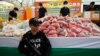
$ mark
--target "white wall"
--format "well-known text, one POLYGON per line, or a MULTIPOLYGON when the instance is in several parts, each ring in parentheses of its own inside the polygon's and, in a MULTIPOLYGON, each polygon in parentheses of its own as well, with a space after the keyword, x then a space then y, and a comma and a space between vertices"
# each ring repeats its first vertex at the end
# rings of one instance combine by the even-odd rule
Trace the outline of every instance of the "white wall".
POLYGON ((82 0, 82 2, 89 2, 93 1, 96 2, 100 2, 100 0, 82 0))

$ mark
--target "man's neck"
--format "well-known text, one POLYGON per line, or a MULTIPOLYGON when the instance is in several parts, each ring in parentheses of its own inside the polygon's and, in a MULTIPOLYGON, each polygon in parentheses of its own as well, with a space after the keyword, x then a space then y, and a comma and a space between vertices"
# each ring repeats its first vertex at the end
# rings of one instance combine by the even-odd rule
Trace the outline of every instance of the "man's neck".
POLYGON ((33 35, 36 35, 38 33, 35 31, 31 31, 33 35))
POLYGON ((66 8, 68 7, 63 7, 66 8))

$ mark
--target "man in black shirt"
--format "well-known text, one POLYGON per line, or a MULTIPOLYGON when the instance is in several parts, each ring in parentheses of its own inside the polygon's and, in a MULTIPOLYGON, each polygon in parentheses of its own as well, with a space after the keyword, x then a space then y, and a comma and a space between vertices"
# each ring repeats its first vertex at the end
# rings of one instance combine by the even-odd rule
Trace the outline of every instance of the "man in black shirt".
POLYGON ((61 8, 60 13, 61 16, 65 16, 70 15, 70 10, 67 6, 68 2, 66 1, 65 0, 63 4, 64 6, 65 7, 61 8))
POLYGON ((13 20, 13 18, 17 19, 17 11, 19 11, 17 7, 16 7, 11 11, 9 13, 9 20, 8 18, 9 22, 11 20, 13 20))
POLYGON ((29 25, 31 29, 30 31, 29 31, 25 34, 24 34, 22 39, 19 44, 18 49, 20 52, 21 53, 26 55, 27 56, 49 56, 51 49, 51 45, 49 41, 43 32, 39 31, 38 28, 41 23, 42 22, 40 22, 37 20, 33 18, 31 20, 30 18, 29 25))
POLYGON ((39 18, 40 18, 44 17, 47 12, 46 8, 43 7, 42 3, 39 4, 40 7, 38 12, 39 14, 39 18))
POLYGON ((91 2, 89 6, 84 9, 87 11, 95 11, 96 10, 95 6, 95 2, 91 2))

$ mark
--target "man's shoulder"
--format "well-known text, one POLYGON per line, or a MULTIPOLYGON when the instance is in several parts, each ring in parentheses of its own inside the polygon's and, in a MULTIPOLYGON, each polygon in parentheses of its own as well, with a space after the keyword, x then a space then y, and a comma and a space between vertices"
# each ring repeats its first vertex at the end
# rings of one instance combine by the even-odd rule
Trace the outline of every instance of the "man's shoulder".
POLYGON ((44 37, 42 36, 46 36, 44 32, 43 31, 39 31, 38 34, 38 35, 44 37))
POLYGON ((62 7, 61 9, 65 10, 70 9, 68 7, 64 8, 66 7, 62 7))
POLYGON ((63 9, 64 9, 64 7, 60 8, 63 9))
POLYGON ((14 12, 12 9, 10 12, 14 12))
POLYGON ((23 36, 25 36, 31 34, 31 31, 27 31, 23 36))
POLYGON ((31 33, 29 30, 28 33, 27 31, 24 35, 23 33, 23 38, 22 39, 28 38, 31 33))
POLYGON ((45 9, 47 8, 43 7, 41 8, 45 9))
POLYGON ((13 10, 9 12, 10 14, 15 13, 13 10))
POLYGON ((69 9, 69 7, 66 8, 69 9))
POLYGON ((42 9, 46 10, 45 6, 44 8, 43 6, 42 9))

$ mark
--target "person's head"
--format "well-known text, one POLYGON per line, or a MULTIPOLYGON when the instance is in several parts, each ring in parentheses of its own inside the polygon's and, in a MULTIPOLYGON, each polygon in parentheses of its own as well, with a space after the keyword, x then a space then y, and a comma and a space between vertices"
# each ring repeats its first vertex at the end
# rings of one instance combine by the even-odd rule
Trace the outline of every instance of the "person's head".
POLYGON ((39 6, 42 7, 44 5, 41 3, 39 3, 39 6))
POLYGON ((31 18, 29 21, 29 25, 31 29, 31 31, 36 32, 38 31, 39 25, 42 23, 35 18, 31 18))
POLYGON ((13 10, 15 11, 19 11, 20 10, 16 7, 15 6, 13 10))
POLYGON ((67 7, 68 2, 66 1, 63 2, 64 7, 67 7))
POLYGON ((90 7, 94 7, 95 3, 96 2, 91 2, 90 5, 90 7))

